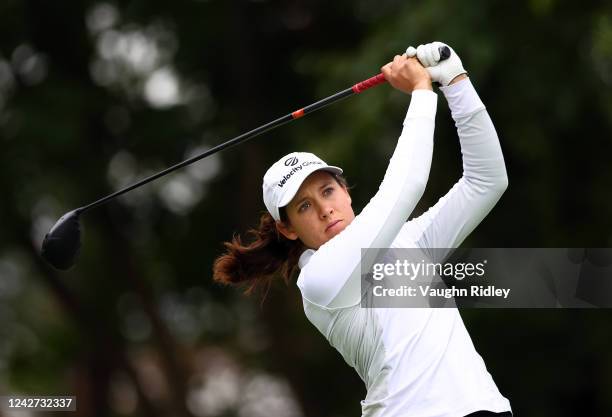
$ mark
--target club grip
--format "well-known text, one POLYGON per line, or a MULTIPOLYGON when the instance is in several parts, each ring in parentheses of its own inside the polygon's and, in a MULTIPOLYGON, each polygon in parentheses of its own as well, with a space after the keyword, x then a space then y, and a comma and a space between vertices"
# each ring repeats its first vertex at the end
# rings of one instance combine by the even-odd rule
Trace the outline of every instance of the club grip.
MULTIPOLYGON (((374 87, 383 83, 387 81, 386 80, 383 74, 380 73, 374 76, 356 84, 352 88, 353 92, 357 94, 362 92, 372 87, 374 87)), ((444 45, 444 46, 439 47, 440 61, 443 61, 449 58, 451 54, 451 50, 448 46, 444 45)))
POLYGON ((370 88, 386 82, 386 80, 383 74, 379 73, 377 75, 367 79, 354 85, 352 89, 354 93, 360 93, 370 88))
POLYGON ((451 51, 449 47, 445 45, 440 47, 439 46, 440 60, 441 61, 443 61, 449 58, 451 54, 451 51))

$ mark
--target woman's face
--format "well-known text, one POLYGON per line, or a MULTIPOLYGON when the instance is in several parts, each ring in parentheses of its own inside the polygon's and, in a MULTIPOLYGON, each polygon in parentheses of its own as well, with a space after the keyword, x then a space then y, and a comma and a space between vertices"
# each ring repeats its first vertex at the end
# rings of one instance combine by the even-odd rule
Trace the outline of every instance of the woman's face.
POLYGON ((312 249, 317 249, 337 234, 344 230, 346 226, 352 222, 355 217, 351 204, 351 199, 347 190, 335 180, 332 174, 326 171, 315 171, 302 184, 292 201, 285 207, 289 223, 277 222, 277 228, 283 235, 292 240, 300 239, 305 246, 312 249))

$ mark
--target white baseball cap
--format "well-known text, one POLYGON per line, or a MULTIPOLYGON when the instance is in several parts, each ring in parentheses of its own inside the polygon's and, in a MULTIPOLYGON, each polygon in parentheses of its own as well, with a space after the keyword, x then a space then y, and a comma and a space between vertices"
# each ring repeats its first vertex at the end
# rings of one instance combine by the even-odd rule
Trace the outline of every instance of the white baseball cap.
POLYGON ((264 203, 268 211, 276 221, 281 221, 279 209, 289 204, 298 191, 301 185, 307 177, 315 171, 324 170, 336 174, 340 174, 344 171, 338 167, 329 165, 312 153, 302 152, 294 152, 284 156, 275 163, 268 169, 263 178, 263 197, 264 203))

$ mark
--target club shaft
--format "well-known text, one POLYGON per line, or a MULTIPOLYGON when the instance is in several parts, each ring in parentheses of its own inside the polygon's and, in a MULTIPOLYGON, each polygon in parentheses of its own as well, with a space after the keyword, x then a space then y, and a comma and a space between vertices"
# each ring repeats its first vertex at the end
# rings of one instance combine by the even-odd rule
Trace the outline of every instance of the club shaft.
POLYGON ((381 73, 353 86, 307 106, 272 121, 240 135, 193 157, 172 166, 113 193, 77 210, 78 213, 82 213, 100 205, 110 200, 172 172, 220 151, 243 142, 301 117, 345 98, 362 92, 369 88, 376 86, 386 81, 381 73))

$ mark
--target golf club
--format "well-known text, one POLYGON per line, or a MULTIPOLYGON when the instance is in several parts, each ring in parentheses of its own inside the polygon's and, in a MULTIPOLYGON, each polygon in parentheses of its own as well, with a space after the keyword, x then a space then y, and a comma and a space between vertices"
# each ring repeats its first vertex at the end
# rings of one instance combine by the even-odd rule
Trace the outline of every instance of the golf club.
MULTIPOLYGON (((68 212, 61 217, 44 237, 41 254, 47 262, 57 269, 66 270, 73 266, 79 253, 81 245, 80 215, 121 195, 181 168, 229 147, 240 143, 310 113, 327 106, 342 99, 362 92, 386 81, 382 73, 376 75, 328 97, 281 117, 238 136, 191 158, 170 167, 87 205, 68 212)), ((451 53, 447 45, 439 48, 440 60, 445 60, 449 58, 451 53)))

